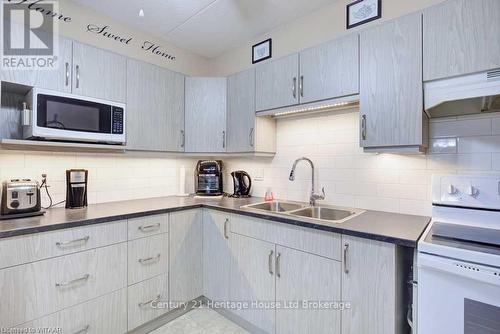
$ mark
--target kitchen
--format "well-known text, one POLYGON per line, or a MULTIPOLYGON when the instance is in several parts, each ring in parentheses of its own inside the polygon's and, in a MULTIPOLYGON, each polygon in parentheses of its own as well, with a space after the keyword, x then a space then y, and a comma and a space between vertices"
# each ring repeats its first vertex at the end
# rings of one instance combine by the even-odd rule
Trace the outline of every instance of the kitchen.
POLYGON ((0 329, 9 332, 45 329, 66 333, 482 333, 500 333, 499 243, 500 121, 499 40, 493 37, 500 29, 500 3, 495 0, 470 0, 256 1, 240 3, 228 0, 187 1, 44 1, 28 6, 30 1, 4 2, 2 54, 0 124, 0 179, 2 183, 0 234, 0 329), (51 55, 24 48, 26 13, 43 4, 63 17, 50 32, 30 28, 41 44, 55 36, 51 55), (10 68, 4 59, 26 59, 55 59, 56 68, 10 68), (8 41, 27 53, 6 53, 8 41))

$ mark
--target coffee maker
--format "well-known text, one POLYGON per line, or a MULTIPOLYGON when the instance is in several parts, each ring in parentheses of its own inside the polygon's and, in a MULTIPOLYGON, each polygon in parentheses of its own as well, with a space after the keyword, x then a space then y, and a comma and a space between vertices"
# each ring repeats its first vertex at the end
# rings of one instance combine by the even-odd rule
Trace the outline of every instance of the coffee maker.
POLYGON ((66 202, 66 208, 74 209, 86 207, 88 204, 87 199, 88 177, 88 171, 83 169, 72 169, 66 171, 66 181, 67 185, 66 202))
POLYGON ((195 176, 195 189, 196 195, 201 196, 218 196, 223 195, 223 166, 222 161, 204 160, 200 160, 197 164, 195 176))
POLYGON ((250 175, 247 172, 243 171, 235 171, 230 174, 232 175, 234 186, 234 193, 230 196, 236 198, 241 198, 250 197, 250 193, 251 187, 252 184, 250 175))

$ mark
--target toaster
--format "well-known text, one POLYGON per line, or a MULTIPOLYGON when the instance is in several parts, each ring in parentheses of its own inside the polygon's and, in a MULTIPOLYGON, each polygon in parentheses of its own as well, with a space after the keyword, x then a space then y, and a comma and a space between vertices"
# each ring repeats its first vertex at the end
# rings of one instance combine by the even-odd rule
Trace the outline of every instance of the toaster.
POLYGON ((40 211, 41 209, 40 187, 37 181, 33 181, 29 179, 11 179, 13 180, 3 182, 1 190, 1 201, 0 214, 3 215, 18 214, 36 212, 40 211))

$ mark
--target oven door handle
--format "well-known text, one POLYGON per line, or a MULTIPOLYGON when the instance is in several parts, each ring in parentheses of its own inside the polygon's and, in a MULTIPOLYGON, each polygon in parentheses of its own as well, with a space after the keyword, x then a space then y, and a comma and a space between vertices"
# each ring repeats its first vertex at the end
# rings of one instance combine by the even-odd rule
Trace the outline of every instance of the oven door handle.
POLYGON ((464 261, 447 258, 423 253, 418 253, 418 266, 419 270, 430 270, 442 272, 485 283, 500 286, 499 276, 495 276, 495 271, 500 276, 500 269, 475 264, 464 261))

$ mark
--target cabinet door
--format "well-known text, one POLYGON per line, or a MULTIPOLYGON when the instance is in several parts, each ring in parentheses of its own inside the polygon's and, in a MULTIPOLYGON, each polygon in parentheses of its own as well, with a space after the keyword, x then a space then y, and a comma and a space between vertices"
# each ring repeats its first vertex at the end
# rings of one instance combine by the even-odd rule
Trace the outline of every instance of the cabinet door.
POLYGON ((348 236, 343 236, 344 250, 344 264, 342 282, 342 298, 351 304, 350 308, 342 311, 342 334, 350 334, 368 333, 373 334, 396 334, 396 309, 395 246, 392 244, 348 236))
POLYGON ((236 315, 253 325, 268 333, 275 333, 275 311, 270 304, 275 301, 275 270, 274 265, 275 245, 271 243, 231 233, 229 240, 232 258, 231 262, 230 283, 230 300, 234 302, 248 302, 250 307, 239 310, 232 310, 236 315))
POLYGON ((167 92, 164 93, 167 99, 167 104, 166 114, 167 118, 166 133, 166 147, 167 151, 178 152, 183 152, 185 145, 184 114, 184 86, 185 76, 179 73, 171 72, 168 76, 167 92))
POLYGON ((451 0, 424 10, 424 77, 425 81, 494 69, 500 67, 500 40, 497 35, 500 30, 500 0, 451 0))
POLYGON ((184 99, 183 94, 184 80, 182 75, 142 62, 129 59, 127 63, 127 149, 133 150, 156 151, 182 151, 183 133, 183 107, 184 99))
POLYGON ((186 152, 226 152, 226 103, 227 87, 226 78, 216 78, 186 77, 185 100, 185 110, 186 152))
POLYGON ((80 95, 113 101, 126 102, 126 58, 117 54, 84 44, 73 42, 73 93, 80 95))
POLYGON ((341 262, 280 246, 277 246, 276 271, 276 301, 290 308, 279 308, 276 312, 276 334, 300 334, 304 333, 331 334, 341 334, 341 316, 342 310, 333 308, 333 303, 341 301, 341 262), (320 308, 314 305, 318 302, 331 303, 332 308, 320 308))
POLYGON ((255 69, 251 69, 228 77, 227 81, 228 89, 227 97, 228 101, 227 116, 227 152, 248 152, 255 151, 255 125, 256 121, 255 110, 255 69))
POLYGON ((352 35, 337 39, 322 45, 308 49, 300 53, 300 83, 299 88, 300 102, 305 103, 338 97, 356 94, 359 92, 359 51, 358 34, 350 34, 352 35))
POLYGON ((19 332, 30 332, 26 329, 30 328, 34 332, 38 331, 44 333, 43 327, 46 332, 50 332, 49 328, 53 328, 56 332, 63 334, 73 334, 77 333, 94 334, 122 334, 127 332, 127 289, 122 289, 86 302, 70 307, 63 310, 21 325, 15 327, 21 329, 19 332), (61 330, 55 330, 57 328, 61 330))
POLYGON ((230 215, 226 213, 209 210, 204 211, 203 224, 203 295, 213 301, 227 301, 229 297, 229 276, 230 262, 229 239, 230 227, 229 229, 230 215))
POLYGON ((256 110, 260 111, 278 108, 297 104, 299 100, 298 92, 299 88, 299 77, 298 73, 299 69, 298 54, 294 54, 289 56, 272 61, 256 68, 256 110))
MULTIPOLYGON (((72 41, 68 39, 59 36, 55 36, 58 40, 58 51, 57 58, 54 62, 54 69, 49 69, 45 68, 29 70, 30 69, 16 69, 8 70, 4 68, 0 69, 0 81, 4 81, 13 83, 65 92, 71 92, 71 75, 72 53, 72 41)), ((11 23, 11 36, 18 40, 24 40, 24 25, 16 23, 11 23)), ((35 51, 33 53, 35 57, 38 52, 35 51)), ((40 33, 45 34, 45 32, 40 33)))
POLYGON ((422 145, 422 123, 423 101, 422 74, 422 30, 421 13, 409 15, 369 29, 362 31, 360 35, 360 83, 361 147, 386 147, 422 145))
POLYGON ((170 299, 172 303, 181 303, 189 301, 201 296, 203 293, 202 270, 202 235, 203 231, 201 210, 191 210, 179 212, 171 213, 170 220, 170 249, 169 253, 170 257, 170 271, 169 283, 170 299))

